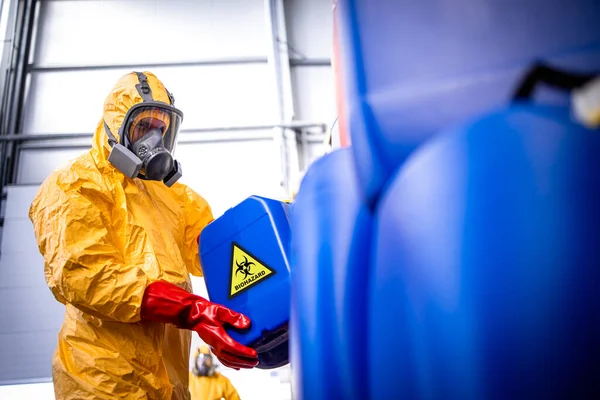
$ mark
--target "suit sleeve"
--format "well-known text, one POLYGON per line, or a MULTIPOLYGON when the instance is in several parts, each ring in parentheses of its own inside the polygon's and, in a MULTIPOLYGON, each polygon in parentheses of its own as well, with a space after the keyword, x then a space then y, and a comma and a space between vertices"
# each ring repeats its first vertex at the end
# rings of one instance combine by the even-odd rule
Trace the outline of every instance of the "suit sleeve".
POLYGON ((158 276, 158 265, 152 253, 146 249, 146 235, 141 228, 129 227, 117 212, 122 209, 106 201, 108 195, 91 189, 65 192, 55 184, 44 186, 31 205, 29 215, 32 222, 39 249, 44 259, 46 281, 56 299, 64 304, 70 304, 84 312, 102 319, 124 322, 136 322, 140 320, 140 308, 145 289, 152 279, 158 276))

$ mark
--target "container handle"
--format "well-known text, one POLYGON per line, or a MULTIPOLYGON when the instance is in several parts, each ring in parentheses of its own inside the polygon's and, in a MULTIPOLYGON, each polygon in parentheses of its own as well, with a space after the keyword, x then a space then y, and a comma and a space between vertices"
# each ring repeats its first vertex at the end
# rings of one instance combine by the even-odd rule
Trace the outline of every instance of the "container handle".
POLYGON ((532 66, 521 80, 517 89, 512 97, 512 101, 515 102, 527 100, 531 100, 532 94, 538 84, 544 84, 558 89, 571 90, 581 87, 599 75, 598 74, 578 73, 561 69, 538 62, 532 66))

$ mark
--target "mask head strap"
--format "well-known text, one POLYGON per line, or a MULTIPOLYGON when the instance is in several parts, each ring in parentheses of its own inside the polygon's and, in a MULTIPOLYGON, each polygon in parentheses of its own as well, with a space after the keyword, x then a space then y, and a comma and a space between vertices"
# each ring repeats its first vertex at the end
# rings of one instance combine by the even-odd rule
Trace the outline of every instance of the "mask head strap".
POLYGON ((147 78, 145 74, 140 72, 136 72, 136 74, 140 83, 135 86, 138 92, 142 98, 144 102, 149 101, 153 101, 152 92, 147 80, 147 78))
POLYGON ((110 130, 105 120, 104 123, 104 127, 107 134, 109 138, 108 141, 110 146, 112 147, 119 142, 117 140, 115 137, 110 130))

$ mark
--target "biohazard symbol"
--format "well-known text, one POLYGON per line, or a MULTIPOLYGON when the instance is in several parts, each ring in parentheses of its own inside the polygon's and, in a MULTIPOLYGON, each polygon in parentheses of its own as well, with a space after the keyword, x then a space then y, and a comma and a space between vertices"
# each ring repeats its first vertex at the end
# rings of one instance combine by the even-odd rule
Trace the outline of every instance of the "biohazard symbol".
POLYGON ((271 269, 263 262, 236 243, 232 243, 232 248, 230 286, 229 299, 230 299, 253 287, 267 278, 275 274, 275 270, 271 269))
POLYGON ((239 261, 236 261, 237 266, 236 275, 240 272, 244 274, 244 279, 248 277, 248 275, 255 275, 251 272, 250 271, 250 267, 256 264, 247 260, 249 259, 245 255, 244 257, 244 261, 240 263, 239 261))

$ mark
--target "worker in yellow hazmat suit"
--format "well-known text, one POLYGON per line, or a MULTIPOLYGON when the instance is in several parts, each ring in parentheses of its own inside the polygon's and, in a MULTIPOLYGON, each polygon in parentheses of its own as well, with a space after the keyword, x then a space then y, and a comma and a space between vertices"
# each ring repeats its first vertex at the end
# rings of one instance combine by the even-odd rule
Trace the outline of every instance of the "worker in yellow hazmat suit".
POLYGON ((105 100, 103 117, 94 135, 92 149, 67 165, 56 170, 45 180, 31 205, 29 213, 41 254, 44 258, 46 281, 56 299, 65 305, 65 315, 52 365, 53 381, 57 399, 189 399, 188 370, 191 330, 196 331, 222 363, 233 368, 252 368, 258 363, 255 351, 232 340, 224 330, 223 323, 241 329, 249 327, 250 321, 246 317, 191 293, 190 273, 200 276, 202 272, 198 254, 199 233, 213 218, 208 203, 190 188, 176 182, 181 175, 181 166, 172 158, 177 134, 183 115, 174 105, 174 98, 151 72, 128 74, 121 78, 105 100))
POLYGON ((196 351, 194 355, 194 365, 190 374, 189 387, 192 400, 215 400, 219 399, 230 400, 239 400, 240 398, 238 393, 228 378, 216 371, 216 365, 213 359, 208 346, 202 345, 196 351))

